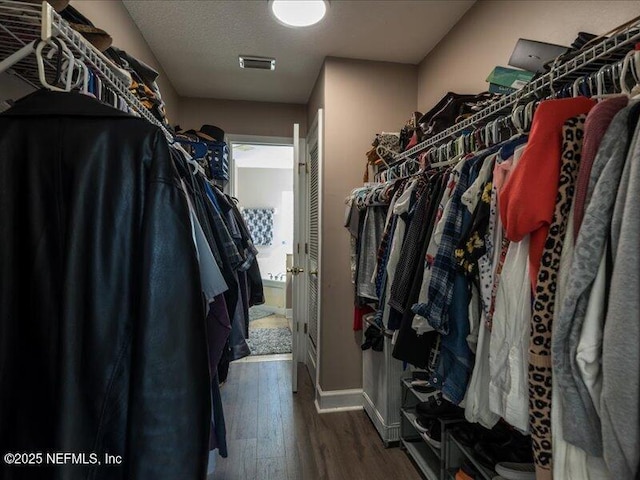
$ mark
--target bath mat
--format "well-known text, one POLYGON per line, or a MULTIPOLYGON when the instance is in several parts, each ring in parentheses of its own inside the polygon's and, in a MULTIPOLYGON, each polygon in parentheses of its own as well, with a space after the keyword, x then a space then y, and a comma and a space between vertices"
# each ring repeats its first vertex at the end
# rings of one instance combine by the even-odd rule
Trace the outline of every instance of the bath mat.
POLYGON ((250 322, 258 319, 267 317, 273 315, 271 311, 260 306, 254 306, 249 308, 249 320, 250 322))
POLYGON ((292 350, 291 343, 292 332, 287 328, 279 327, 277 328, 268 328, 250 329, 249 336, 247 342, 251 350, 251 356, 276 354, 291 353, 292 350))

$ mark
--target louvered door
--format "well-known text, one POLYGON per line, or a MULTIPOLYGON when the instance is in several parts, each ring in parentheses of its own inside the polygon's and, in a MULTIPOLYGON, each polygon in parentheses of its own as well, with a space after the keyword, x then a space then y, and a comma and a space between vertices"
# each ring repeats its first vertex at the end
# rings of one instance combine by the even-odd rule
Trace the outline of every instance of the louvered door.
POLYGON ((308 262, 306 271, 308 276, 308 326, 307 365, 315 386, 317 378, 318 353, 320 349, 320 296, 321 290, 320 277, 321 215, 321 174, 322 154, 323 122, 322 109, 320 109, 308 135, 308 144, 307 162, 308 173, 307 177, 308 213, 308 262))

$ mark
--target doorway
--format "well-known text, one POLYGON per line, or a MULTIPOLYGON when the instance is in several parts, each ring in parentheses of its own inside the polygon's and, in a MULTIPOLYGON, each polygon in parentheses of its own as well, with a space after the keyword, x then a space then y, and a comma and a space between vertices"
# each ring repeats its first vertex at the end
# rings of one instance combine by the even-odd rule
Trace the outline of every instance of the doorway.
POLYGON ((233 194, 238 200, 240 209, 247 225, 258 253, 257 258, 261 274, 266 303, 249 308, 249 337, 247 341, 252 352, 250 360, 283 359, 291 359, 293 322, 292 310, 291 280, 287 275, 287 269, 292 263, 294 239, 294 186, 293 182, 294 160, 294 146, 243 142, 233 142, 232 147, 234 163, 233 168, 233 194))

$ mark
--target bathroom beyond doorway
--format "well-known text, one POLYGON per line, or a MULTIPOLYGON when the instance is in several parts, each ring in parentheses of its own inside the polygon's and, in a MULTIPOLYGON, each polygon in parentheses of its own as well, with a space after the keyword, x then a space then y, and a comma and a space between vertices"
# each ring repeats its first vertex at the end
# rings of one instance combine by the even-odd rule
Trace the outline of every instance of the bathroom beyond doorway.
POLYGON ((233 143, 234 168, 233 183, 235 196, 240 200, 240 207, 258 251, 258 262, 262 276, 266 304, 250 308, 249 338, 248 342, 254 356, 291 353, 291 289, 287 282, 287 259, 293 252, 294 205, 293 188, 293 173, 294 153, 292 145, 271 145, 244 143, 233 143))

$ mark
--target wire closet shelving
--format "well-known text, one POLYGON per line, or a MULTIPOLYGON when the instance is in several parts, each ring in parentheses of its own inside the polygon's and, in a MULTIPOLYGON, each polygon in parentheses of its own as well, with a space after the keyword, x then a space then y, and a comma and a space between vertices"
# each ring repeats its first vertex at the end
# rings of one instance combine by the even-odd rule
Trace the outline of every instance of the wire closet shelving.
MULTIPOLYGON (((8 71, 36 88, 41 87, 36 57, 33 53, 33 46, 40 40, 45 41, 56 38, 64 42, 74 56, 79 59, 116 94, 125 101, 131 112, 160 127, 170 139, 171 135, 165 127, 141 102, 129 89, 130 78, 75 30, 47 2, 35 3, 7 0, 0 0, 0 64, 13 58, 18 60, 8 71)), ((56 69, 52 62, 45 59, 46 78, 54 78, 56 69)))
POLYGON ((456 138, 470 129, 478 129, 495 120, 508 114, 514 107, 527 103, 531 98, 542 99, 551 98, 560 90, 560 86, 571 83, 598 72, 603 67, 620 62, 636 43, 640 42, 640 19, 635 19, 620 32, 610 37, 602 39, 598 42, 580 51, 571 58, 565 61, 555 63, 550 71, 527 84, 521 89, 502 97, 477 113, 457 123, 453 126, 431 137, 408 150, 395 155, 394 160, 389 166, 394 167, 422 152, 456 138))

